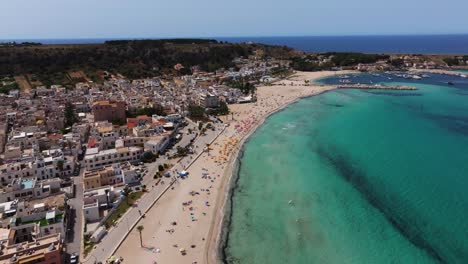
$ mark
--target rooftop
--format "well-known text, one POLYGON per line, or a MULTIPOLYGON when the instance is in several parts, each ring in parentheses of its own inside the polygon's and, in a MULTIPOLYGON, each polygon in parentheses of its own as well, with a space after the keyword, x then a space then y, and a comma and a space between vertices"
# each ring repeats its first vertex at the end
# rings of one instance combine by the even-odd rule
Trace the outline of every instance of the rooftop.
MULTIPOLYGON (((44 254, 57 250, 60 250, 61 246, 60 241, 60 234, 54 234, 39 238, 34 242, 18 244, 8 245, 3 245, 0 256, 0 264, 23 263, 30 263, 39 256, 44 256, 44 254), (11 262, 11 258, 15 257, 17 262, 11 262)), ((14 232, 14 230, 10 230, 10 232, 14 232)))
POLYGON ((34 182, 36 182, 32 179, 24 179, 21 181, 21 185, 22 189, 29 189, 34 187, 34 182))

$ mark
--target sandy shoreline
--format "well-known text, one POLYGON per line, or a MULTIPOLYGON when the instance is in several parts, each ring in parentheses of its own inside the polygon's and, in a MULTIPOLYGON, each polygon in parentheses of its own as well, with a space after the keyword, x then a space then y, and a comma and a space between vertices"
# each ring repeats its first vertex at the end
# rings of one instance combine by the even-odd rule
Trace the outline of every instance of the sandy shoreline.
POLYGON ((165 194, 137 225, 144 225, 143 238, 144 247, 140 247, 139 234, 133 229, 114 255, 121 256, 126 260, 142 263, 219 263, 218 256, 226 203, 229 193, 233 172, 236 166, 239 153, 243 145, 249 137, 269 116, 301 98, 316 95, 334 89, 334 86, 312 85, 307 85, 305 80, 315 81, 322 78, 339 74, 348 74, 353 72, 345 71, 339 72, 298 72, 286 80, 280 81, 270 86, 257 87, 257 102, 248 104, 230 105, 230 109, 233 114, 222 118, 229 125, 211 145, 211 151, 201 155, 188 170, 191 176, 174 185, 174 189, 165 194), (180 251, 182 247, 187 253, 183 256, 180 251))
MULTIPOLYGON (((220 194, 225 193, 225 196, 219 195, 217 203, 221 204, 218 209, 221 213, 214 219, 210 229, 210 239, 206 248, 205 262, 211 264, 218 263, 223 260, 221 255, 226 242, 230 219, 226 218, 231 216, 227 214, 227 208, 228 202, 231 203, 232 196, 235 189, 235 183, 238 179, 238 171, 240 168, 240 162, 245 144, 255 132, 270 116, 283 110, 288 106, 304 98, 320 94, 337 88, 324 87, 326 88, 312 94, 305 94, 296 98, 291 101, 287 101, 282 105, 272 110, 263 116, 261 118, 249 132, 244 136, 236 147, 236 151, 231 156, 229 162, 229 167, 225 171, 225 178, 222 188, 219 190, 220 194), (213 235, 213 229, 217 232, 213 235)), ((320 75, 312 76, 307 73, 302 73, 293 78, 301 81, 305 80, 316 81, 322 78, 333 76, 332 72, 327 72, 326 75, 320 75)), ((338 74, 348 74, 353 72, 342 71, 338 74)), ((278 83, 288 83, 284 80, 278 83)), ((232 211, 232 207, 228 209, 232 211)))

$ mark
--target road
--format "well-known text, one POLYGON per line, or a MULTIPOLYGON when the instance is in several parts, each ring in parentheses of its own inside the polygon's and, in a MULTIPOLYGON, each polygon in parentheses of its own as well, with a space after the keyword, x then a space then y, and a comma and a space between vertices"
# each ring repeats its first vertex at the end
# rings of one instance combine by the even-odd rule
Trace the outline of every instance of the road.
POLYGON ((83 178, 84 168, 80 168, 80 172, 78 176, 72 178, 75 186, 75 197, 68 200, 67 204, 71 206, 70 215, 68 222, 66 242, 67 243, 66 250, 67 254, 79 254, 80 252, 82 240, 83 216, 82 217, 83 195, 83 178))
MULTIPOLYGON (((147 192, 137 203, 134 207, 129 209, 121 218, 115 227, 111 228, 108 233, 84 261, 84 263, 91 264, 96 263, 100 261, 103 262, 115 252, 126 237, 131 229, 135 226, 141 218, 141 214, 149 210, 166 191, 173 191, 174 187, 168 188, 168 186, 170 179, 164 177, 165 184, 154 185, 155 181, 152 176, 156 173, 158 165, 168 162, 165 156, 148 166, 148 172, 142 181, 147 187, 147 192)), ((204 136, 199 136, 194 142, 194 148, 198 154, 205 148, 207 143, 211 142, 219 133, 223 126, 222 124, 218 124, 215 131, 208 130, 204 136)), ((171 175, 175 175, 175 172, 184 170, 196 156, 196 154, 184 158, 177 164, 171 168, 171 175)))

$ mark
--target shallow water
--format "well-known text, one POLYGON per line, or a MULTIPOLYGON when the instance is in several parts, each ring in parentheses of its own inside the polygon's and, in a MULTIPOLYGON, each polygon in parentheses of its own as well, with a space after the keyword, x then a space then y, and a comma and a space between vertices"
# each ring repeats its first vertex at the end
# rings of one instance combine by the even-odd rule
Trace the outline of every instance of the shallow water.
MULTIPOLYGON (((468 256, 468 155, 468 83, 466 79, 435 75, 423 80, 410 80, 387 76, 360 75, 349 78, 354 82, 388 82, 418 86, 419 91, 338 90, 302 100, 269 118, 246 144, 240 167, 238 185, 234 191, 230 231, 224 251, 226 263, 467 263, 468 256), (447 85, 448 80, 456 80, 456 86, 447 85)), ((323 80, 324 83, 337 83, 337 78, 323 80)))

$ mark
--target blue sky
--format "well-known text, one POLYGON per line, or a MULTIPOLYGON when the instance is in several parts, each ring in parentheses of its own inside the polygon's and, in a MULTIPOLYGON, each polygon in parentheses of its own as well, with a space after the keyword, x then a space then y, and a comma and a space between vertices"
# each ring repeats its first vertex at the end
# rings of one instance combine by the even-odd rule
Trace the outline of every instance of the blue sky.
POLYGON ((191 37, 257 36, 383 35, 406 34, 449 34, 468 33, 468 0, 285 0, 171 0, 167 1, 159 0, 0 0, 0 39, 55 38, 126 38, 191 37))

